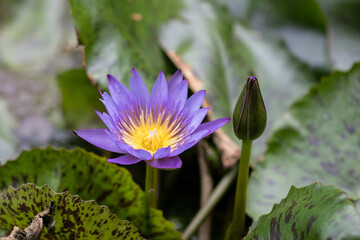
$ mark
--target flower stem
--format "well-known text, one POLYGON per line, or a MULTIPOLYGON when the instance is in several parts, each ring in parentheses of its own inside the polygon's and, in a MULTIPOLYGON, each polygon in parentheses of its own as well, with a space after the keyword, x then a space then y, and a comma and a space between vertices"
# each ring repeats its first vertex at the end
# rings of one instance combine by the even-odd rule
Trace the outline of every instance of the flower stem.
POLYGON ((207 201, 204 205, 197 213, 195 217, 193 218, 191 222, 187 227, 182 236, 182 240, 188 240, 194 234, 201 224, 211 212, 224 195, 234 180, 236 176, 237 169, 235 168, 234 168, 225 175, 218 184, 207 201))
POLYGON ((159 173, 157 168, 154 168, 147 164, 146 165, 146 174, 145 191, 147 200, 151 207, 157 208, 158 197, 159 179, 159 173))
POLYGON ((236 189, 236 193, 234 207, 232 226, 233 226, 233 235, 232 239, 240 239, 246 234, 245 227, 245 213, 246 199, 247 187, 249 171, 249 165, 252 141, 248 141, 242 140, 242 146, 240 162, 238 170, 237 184, 236 189))

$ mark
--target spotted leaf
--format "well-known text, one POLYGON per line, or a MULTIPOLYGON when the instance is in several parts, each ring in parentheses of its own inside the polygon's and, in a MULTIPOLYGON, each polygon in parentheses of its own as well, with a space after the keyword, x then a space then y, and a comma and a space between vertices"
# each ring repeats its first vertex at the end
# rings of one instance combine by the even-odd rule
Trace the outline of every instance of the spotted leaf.
POLYGON ((329 77, 323 79, 321 83, 310 90, 308 94, 294 104, 286 115, 278 130, 273 133, 268 145, 268 150, 262 162, 258 164, 249 181, 248 193, 248 214, 255 219, 271 210, 272 206, 283 198, 289 190, 291 185, 301 187, 317 181, 327 184, 334 184, 347 192, 351 198, 355 200, 360 199, 360 104, 360 65, 356 64, 349 73, 336 72, 329 77))
POLYGON ((271 239, 275 240, 286 239, 309 239, 324 240, 330 239, 334 240, 339 239, 360 239, 360 216, 352 203, 348 198, 345 192, 333 186, 325 186, 320 183, 316 183, 302 188, 291 187, 287 197, 278 204, 275 205, 270 213, 261 217, 253 226, 251 231, 246 238, 246 240, 255 239, 271 239))
POLYGON ((0 194, 0 232, 5 233, 7 232, 2 230, 12 231, 13 226, 17 226, 21 229, 25 229, 36 215, 44 210, 51 200, 55 202, 55 211, 53 217, 56 222, 55 229, 50 232, 44 228, 40 239, 77 239, 81 240, 104 239, 134 239, 138 240, 143 239, 139 233, 137 228, 130 222, 126 220, 122 220, 114 214, 111 213, 108 207, 100 206, 94 201, 84 201, 78 196, 69 194, 68 192, 58 193, 54 192, 46 185, 40 188, 33 184, 30 183, 22 185, 18 188, 9 187, 6 191, 0 194))

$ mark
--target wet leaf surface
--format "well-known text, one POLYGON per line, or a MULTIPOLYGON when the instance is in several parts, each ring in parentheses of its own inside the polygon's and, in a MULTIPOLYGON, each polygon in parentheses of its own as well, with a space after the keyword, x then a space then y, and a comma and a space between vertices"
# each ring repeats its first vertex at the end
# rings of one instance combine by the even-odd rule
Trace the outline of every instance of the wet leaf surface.
POLYGON ((360 140, 359 136, 360 116, 360 98, 358 94, 360 90, 360 65, 356 64, 349 73, 336 72, 323 80, 320 84, 311 89, 309 93, 294 104, 281 125, 271 138, 268 145, 268 149, 263 161, 257 165, 250 179, 248 189, 248 214, 255 219, 270 211, 274 203, 279 202, 287 193, 291 185, 301 187, 317 181, 327 184, 333 184, 345 190, 351 198, 356 200, 360 198, 360 169, 359 165, 360 155, 360 140))
MULTIPOLYGON (((239 23, 235 22, 228 18, 228 12, 220 10, 209 3, 198 1, 186 1, 186 9, 182 10, 182 18, 178 20, 173 20, 163 27, 159 40, 169 54, 175 52, 181 60, 195 75, 202 83, 191 83, 193 79, 189 78, 190 86, 194 92, 203 89, 207 90, 206 98, 211 106, 211 113, 214 118, 231 117, 235 104, 248 77, 254 74, 258 79, 268 114, 268 122, 264 135, 254 142, 253 153, 253 160, 257 159, 263 152, 265 148, 265 142, 275 121, 283 114, 294 100, 306 92, 307 88, 316 80, 310 70, 289 54, 284 46, 265 37, 239 23)), ((239 142, 234 135, 231 123, 222 128, 234 141, 239 142)))
POLYGON ((301 188, 291 187, 290 191, 285 199, 283 199, 280 203, 275 205, 270 213, 261 217, 253 226, 251 231, 245 239, 272 239, 276 240, 285 239, 312 239, 316 240, 339 239, 360 239, 360 217, 359 213, 348 198, 345 192, 333 186, 325 186, 319 183, 314 184, 301 188))
POLYGON ((173 0, 164 2, 152 1, 143 1, 139 2, 125 1, 94 1, 70 0, 72 14, 78 37, 81 45, 85 46, 85 58, 87 74, 96 82, 100 83, 103 87, 107 85, 106 74, 112 74, 127 86, 131 75, 131 70, 134 66, 141 72, 144 80, 149 88, 152 84, 160 71, 173 74, 173 72, 168 72, 166 68, 165 56, 157 42, 157 35, 159 26, 165 22, 171 17, 176 17, 178 11, 181 6, 181 2, 173 0))
POLYGON ((81 239, 85 240, 98 239, 143 239, 139 233, 137 228, 130 222, 126 220, 122 220, 114 214, 111 213, 108 207, 100 206, 94 201, 84 201, 77 195, 72 195, 67 192, 61 193, 56 193, 46 185, 40 188, 33 184, 29 183, 21 186, 15 189, 10 187, 4 192, 0 193, 0 221, 2 230, 12 231, 13 226, 17 226, 21 229, 25 229, 37 214, 45 210, 50 201, 54 201, 56 205, 55 212, 53 217, 56 222, 55 229, 50 233, 45 227, 41 235, 41 239, 81 239))
POLYGON ((303 61, 316 68, 331 69, 336 69, 345 71, 349 70, 354 63, 360 60, 360 38, 359 27, 360 17, 357 13, 360 9, 360 2, 355 0, 339 1, 314 0, 296 1, 289 1, 285 2, 276 0, 267 1, 259 0, 247 4, 246 16, 249 20, 252 27, 258 29, 274 38, 280 38, 284 40, 292 53, 303 61))
POLYGON ((145 194, 133 180, 129 172, 123 168, 113 164, 107 163, 106 159, 84 151, 85 150, 77 149, 71 151, 65 150, 56 150, 51 148, 42 149, 35 149, 29 152, 25 151, 14 161, 8 161, 5 165, 0 167, 0 186, 3 191, 10 185, 16 187, 23 183, 32 182, 39 186, 47 184, 55 191, 59 192, 64 191, 68 191, 72 194, 78 194, 83 200, 96 200, 98 204, 102 204, 108 206, 113 213, 117 215, 121 219, 127 219, 134 223, 139 229, 141 235, 148 239, 181 239, 180 233, 174 230, 174 225, 163 218, 161 211, 149 207, 145 198, 145 194))

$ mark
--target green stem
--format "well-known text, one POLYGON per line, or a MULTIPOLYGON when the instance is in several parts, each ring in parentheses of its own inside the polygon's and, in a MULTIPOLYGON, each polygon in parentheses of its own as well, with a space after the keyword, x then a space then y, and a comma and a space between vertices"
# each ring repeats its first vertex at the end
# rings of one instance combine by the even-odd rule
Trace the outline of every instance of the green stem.
POLYGON ((242 140, 242 146, 240 162, 238 172, 235 201, 234 206, 233 219, 232 223, 233 233, 233 237, 232 239, 236 240, 240 239, 246 234, 245 225, 245 215, 246 199, 247 187, 249 171, 249 165, 252 141, 248 141, 242 140))
POLYGON ((159 172, 157 168, 154 168, 147 164, 146 165, 146 174, 145 191, 147 200, 151 207, 157 208, 158 197, 159 179, 159 172))
POLYGON ((192 236, 207 217, 211 212, 224 195, 234 180, 236 176, 237 169, 235 168, 234 168, 224 176, 213 191, 211 195, 207 201, 204 205, 198 212, 186 229, 183 234, 182 237, 183 240, 188 240, 192 236))

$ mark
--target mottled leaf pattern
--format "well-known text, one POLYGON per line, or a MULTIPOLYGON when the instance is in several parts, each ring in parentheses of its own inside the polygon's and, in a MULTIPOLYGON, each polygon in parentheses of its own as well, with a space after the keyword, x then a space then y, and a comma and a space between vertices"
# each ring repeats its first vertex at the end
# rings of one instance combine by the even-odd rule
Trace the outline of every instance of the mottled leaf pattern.
POLYGON ((246 238, 246 240, 255 239, 267 240, 293 239, 321 240, 360 239, 360 216, 351 202, 348 198, 345 192, 333 186, 325 186, 320 183, 315 183, 311 185, 303 188, 291 187, 287 197, 278 204, 275 205, 270 213, 261 217, 254 225, 251 231, 246 238))
POLYGON ((141 235, 148 239, 180 239, 180 233, 174 230, 173 224, 164 219, 161 211, 149 207, 146 200, 144 192, 140 188, 133 180, 129 172, 123 168, 113 164, 107 163, 106 159, 84 151, 80 149, 70 150, 56 150, 51 148, 42 149, 35 149, 29 152, 25 151, 14 161, 8 161, 5 165, 0 167, 0 186, 2 191, 6 189, 9 185, 16 187, 23 183, 32 182, 39 186, 47 184, 55 191, 59 192, 64 191, 68 191, 72 194, 79 194, 83 200, 95 200, 100 204, 108 206, 112 212, 122 219, 127 219, 134 223, 139 229, 141 235))
POLYGON ((45 227, 41 235, 41 239, 57 239, 61 240, 66 239, 92 240, 99 239, 104 239, 115 240, 119 239, 138 240, 143 239, 139 233, 137 228, 130 222, 126 220, 122 220, 114 214, 111 213, 108 207, 100 206, 94 201, 84 201, 78 196, 71 195, 67 192, 61 193, 57 193, 53 191, 46 185, 40 188, 33 184, 25 184, 15 189, 10 187, 4 192, 0 194, 0 229, 10 231, 15 226, 25 229, 36 215, 44 210, 50 201, 54 201, 56 205, 53 219, 56 221, 55 231, 49 233, 45 227))
POLYGON ((269 141, 269 149, 263 161, 257 165, 250 179, 248 189, 248 214, 255 219, 261 215, 269 212, 275 202, 279 202, 289 190, 291 185, 301 187, 319 181, 325 184, 333 184, 345 190, 352 199, 360 199, 360 114, 360 65, 358 64, 348 73, 337 72, 326 78, 317 86, 311 89, 309 93, 293 105, 282 124, 269 141))

